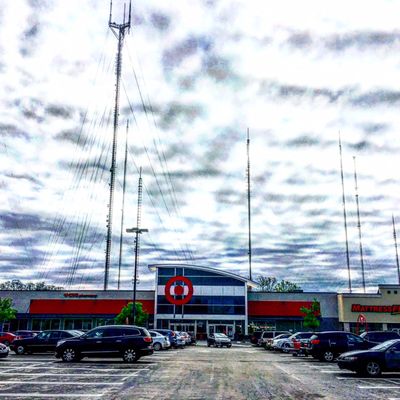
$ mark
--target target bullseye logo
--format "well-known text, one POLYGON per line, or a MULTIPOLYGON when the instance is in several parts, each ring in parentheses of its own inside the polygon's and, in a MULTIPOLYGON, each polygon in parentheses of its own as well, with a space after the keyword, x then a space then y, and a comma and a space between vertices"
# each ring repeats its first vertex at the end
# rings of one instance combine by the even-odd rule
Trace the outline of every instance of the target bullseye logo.
POLYGON ((169 279, 165 286, 165 295, 167 300, 171 303, 177 305, 182 305, 188 303, 191 299, 193 295, 193 285, 191 281, 187 277, 181 276, 176 276, 170 279, 169 279), (181 299, 177 299, 173 296, 184 296, 181 299), (177 285, 174 285, 176 281, 177 285))

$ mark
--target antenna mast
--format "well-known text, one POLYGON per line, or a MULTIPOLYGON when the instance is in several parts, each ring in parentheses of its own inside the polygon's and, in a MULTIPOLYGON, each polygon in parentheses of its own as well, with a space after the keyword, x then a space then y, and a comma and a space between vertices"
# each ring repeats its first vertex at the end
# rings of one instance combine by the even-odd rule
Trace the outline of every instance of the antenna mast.
POLYGON ((395 222, 393 214, 392 215, 393 233, 394 241, 395 245, 396 257, 397 268, 398 276, 398 282, 400 286, 400 273, 399 260, 397 244, 397 237, 396 233, 395 222))
POLYGON ((361 227, 361 223, 359 207, 359 203, 358 186, 357 182, 356 161, 356 157, 353 156, 354 164, 354 169, 355 189, 355 193, 357 209, 357 215, 358 225, 357 223, 359 234, 360 259, 362 272, 362 282, 364 294, 366 291, 365 279, 364 266, 363 253, 362 240, 361 227))
POLYGON ((120 240, 119 253, 118 276, 118 287, 117 285, 118 291, 120 288, 120 281, 121 271, 122 257, 123 239, 124 217, 124 208, 125 200, 126 182, 127 163, 128 147, 128 136, 129 124, 129 120, 127 120, 126 131, 125 155, 124 166, 123 182, 122 205, 121 223, 120 240))
POLYGON ((248 211, 248 248, 249 270, 249 279, 252 280, 252 266, 251 264, 252 258, 251 233, 251 207, 250 174, 250 147, 249 128, 247 128, 247 189, 248 211))
POLYGON ((112 0, 110 2, 109 27, 118 40, 118 45, 117 49, 115 73, 116 73, 114 116, 113 132, 112 155, 110 174, 110 191, 108 207, 109 208, 107 222, 106 256, 105 264, 104 285, 104 290, 108 290, 108 286, 112 241, 112 229, 113 207, 114 195, 115 177, 116 163, 117 141, 118 124, 119 114, 120 83, 122 64, 122 53, 123 43, 126 30, 129 34, 131 25, 131 2, 129 5, 129 10, 128 21, 125 23, 125 4, 124 7, 124 15, 122 24, 118 24, 112 21, 112 0))
POLYGON ((346 253, 346 257, 348 273, 348 285, 350 293, 352 292, 351 277, 350 263, 349 250, 348 240, 347 223, 346 202, 345 198, 344 177, 343 171, 342 152, 342 148, 340 132, 339 130, 339 141, 340 163, 341 174, 342 192, 342 202, 343 206, 344 226, 345 233, 346 253))

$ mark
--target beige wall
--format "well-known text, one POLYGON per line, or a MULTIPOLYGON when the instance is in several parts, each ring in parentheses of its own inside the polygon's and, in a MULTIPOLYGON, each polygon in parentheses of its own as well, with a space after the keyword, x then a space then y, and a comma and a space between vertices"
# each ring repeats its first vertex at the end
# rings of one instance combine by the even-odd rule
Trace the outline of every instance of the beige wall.
POLYGON ((361 314, 365 315, 367 323, 387 323, 400 324, 400 286, 395 285, 391 286, 379 286, 378 294, 338 294, 338 310, 339 322, 357 322, 357 318, 361 314), (357 310, 355 305, 359 305, 361 306, 359 310, 357 310))

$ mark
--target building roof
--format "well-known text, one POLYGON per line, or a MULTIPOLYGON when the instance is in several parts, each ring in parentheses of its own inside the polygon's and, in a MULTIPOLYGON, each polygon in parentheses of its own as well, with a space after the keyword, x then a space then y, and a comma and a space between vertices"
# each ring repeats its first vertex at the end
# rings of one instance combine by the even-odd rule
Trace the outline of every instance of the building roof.
POLYGON ((172 268, 170 267, 178 268, 182 268, 182 267, 212 272, 218 274, 233 278, 247 283, 247 285, 253 287, 257 287, 258 285, 257 283, 251 280, 236 274, 222 270, 214 268, 195 265, 187 264, 149 264, 148 267, 150 271, 154 271, 157 268, 172 268))

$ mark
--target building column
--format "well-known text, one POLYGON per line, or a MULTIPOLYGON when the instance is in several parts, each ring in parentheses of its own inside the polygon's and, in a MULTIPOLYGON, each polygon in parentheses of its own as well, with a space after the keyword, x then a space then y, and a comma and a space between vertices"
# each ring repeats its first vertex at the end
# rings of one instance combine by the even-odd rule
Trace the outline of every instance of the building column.
POLYGON ((387 323, 383 323, 382 326, 382 330, 384 331, 388 330, 388 328, 387 323))
POLYGON ((350 332, 350 324, 349 322, 345 322, 344 324, 343 322, 343 327, 344 331, 346 331, 350 332))

